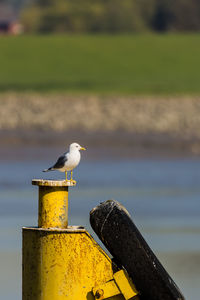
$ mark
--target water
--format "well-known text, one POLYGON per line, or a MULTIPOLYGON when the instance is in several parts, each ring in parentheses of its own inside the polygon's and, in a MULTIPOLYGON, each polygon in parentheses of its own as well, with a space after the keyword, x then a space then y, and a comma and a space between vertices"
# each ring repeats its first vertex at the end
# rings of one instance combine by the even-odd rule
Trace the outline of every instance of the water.
MULTIPOLYGON (((69 223, 73 225, 83 225, 94 235, 89 224, 89 211, 100 202, 109 199, 115 199, 121 202, 129 211, 135 223, 148 243, 182 291, 186 298, 192 300, 198 300, 200 292, 200 168, 200 160, 191 158, 185 159, 137 159, 129 157, 101 157, 101 150, 98 158, 89 159, 89 155, 84 158, 74 173, 74 177, 78 182, 77 187, 70 188, 69 199, 69 223)), ((48 167, 57 150, 53 151, 45 158, 45 151, 51 152, 47 149, 36 149, 27 155, 10 156, 8 152, 1 161, 0 176, 0 290, 1 299, 8 300, 21 300, 21 226, 37 226, 37 187, 31 185, 31 178, 46 178, 63 179, 64 174, 56 172, 52 173, 41 173, 41 169, 48 167)))

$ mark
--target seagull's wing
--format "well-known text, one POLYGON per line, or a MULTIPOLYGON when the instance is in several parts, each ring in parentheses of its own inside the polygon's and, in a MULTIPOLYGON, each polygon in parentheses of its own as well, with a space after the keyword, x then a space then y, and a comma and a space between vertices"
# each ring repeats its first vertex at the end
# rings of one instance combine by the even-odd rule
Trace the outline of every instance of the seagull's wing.
POLYGON ((63 155, 59 157, 57 161, 52 167, 52 169, 59 169, 63 168, 65 164, 68 159, 68 153, 64 153, 63 155))

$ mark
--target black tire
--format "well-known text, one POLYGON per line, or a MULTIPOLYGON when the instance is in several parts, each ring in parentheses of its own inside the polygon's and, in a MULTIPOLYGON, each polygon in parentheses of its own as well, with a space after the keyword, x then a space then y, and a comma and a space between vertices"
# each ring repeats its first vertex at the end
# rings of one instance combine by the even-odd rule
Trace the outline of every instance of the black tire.
POLYGON ((121 204, 113 200, 108 200, 93 209, 90 213, 90 222, 93 229, 117 262, 126 269, 140 293, 140 300, 184 300, 184 297, 172 279, 161 264, 150 248, 133 222, 129 214, 121 204))

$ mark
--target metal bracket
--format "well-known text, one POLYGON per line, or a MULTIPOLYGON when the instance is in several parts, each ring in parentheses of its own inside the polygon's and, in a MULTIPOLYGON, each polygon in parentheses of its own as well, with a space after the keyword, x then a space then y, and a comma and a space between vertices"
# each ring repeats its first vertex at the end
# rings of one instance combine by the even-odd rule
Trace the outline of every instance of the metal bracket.
POLYGON ((136 300, 139 299, 137 295, 138 295, 138 291, 136 290, 135 286, 132 281, 128 275, 124 270, 121 270, 113 274, 113 279, 103 284, 96 287, 93 287, 92 291, 95 298, 96 299, 101 300, 109 298, 115 296, 119 295, 123 295, 124 299, 127 300, 132 299, 136 300))

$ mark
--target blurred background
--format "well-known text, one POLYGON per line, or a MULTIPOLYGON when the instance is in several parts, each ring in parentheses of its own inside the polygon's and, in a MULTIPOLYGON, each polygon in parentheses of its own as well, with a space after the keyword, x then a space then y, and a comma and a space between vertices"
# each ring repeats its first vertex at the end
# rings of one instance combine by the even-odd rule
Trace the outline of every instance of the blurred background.
POLYGON ((83 154, 81 163, 74 173, 74 177, 77 181, 77 187, 70 189, 69 202, 70 225, 84 225, 93 236, 89 221, 89 211, 100 202, 111 198, 120 201, 129 211, 142 234, 169 273, 178 285, 187 299, 198 300, 200 292, 200 159, 200 34, 200 2, 196 0, 91 0, 0 0, 0 9, 0 195, 0 293, 3 300, 21 299, 21 226, 37 226, 37 188, 31 185, 31 178, 64 179, 64 174, 57 172, 44 174, 40 171, 54 163, 58 156, 67 150, 68 145, 75 141, 88 149, 83 154))

